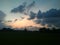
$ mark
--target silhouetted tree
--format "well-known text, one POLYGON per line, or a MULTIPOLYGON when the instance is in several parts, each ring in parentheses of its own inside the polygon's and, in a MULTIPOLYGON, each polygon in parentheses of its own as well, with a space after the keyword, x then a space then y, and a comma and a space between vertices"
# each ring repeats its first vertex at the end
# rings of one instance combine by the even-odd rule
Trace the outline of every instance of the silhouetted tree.
POLYGON ((27 29, 25 27, 24 31, 27 32, 27 29))

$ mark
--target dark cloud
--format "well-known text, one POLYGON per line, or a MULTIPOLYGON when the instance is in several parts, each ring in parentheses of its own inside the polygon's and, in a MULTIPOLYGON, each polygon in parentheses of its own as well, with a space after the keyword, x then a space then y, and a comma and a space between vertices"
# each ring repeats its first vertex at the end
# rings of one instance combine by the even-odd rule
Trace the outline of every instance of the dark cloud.
POLYGON ((2 20, 3 22, 6 15, 4 12, 0 11, 0 29, 6 26, 2 23, 2 20))
POLYGON ((60 27, 60 18, 58 17, 54 17, 52 18, 48 18, 46 19, 46 23, 49 24, 56 25, 54 26, 60 27))
POLYGON ((43 17, 44 15, 45 18, 54 17, 60 17, 60 10, 54 9, 50 9, 49 11, 41 13, 41 11, 39 9, 37 16, 38 19, 43 17))
POLYGON ((45 13, 45 17, 48 17, 46 18, 51 17, 60 17, 60 10, 55 9, 51 9, 45 13))
POLYGON ((18 13, 28 14, 29 11, 33 6, 34 8, 35 2, 34 0, 31 4, 27 5, 26 4, 28 3, 25 2, 21 5, 11 10, 11 12, 15 13, 20 12, 18 13))
POLYGON ((39 23, 43 22, 45 24, 49 24, 54 25, 58 27, 60 27, 60 10, 54 9, 50 9, 49 11, 42 13, 40 12, 42 11, 38 11, 38 13, 36 17, 37 17, 37 20, 34 22, 39 23), (39 19, 44 19, 42 21, 39 19))
POLYGON ((36 17, 36 13, 35 13, 31 11, 29 16, 31 17, 27 19, 29 19, 30 20, 35 18, 36 17))
POLYGON ((39 19, 43 17, 43 16, 40 10, 39 10, 36 17, 39 19))
POLYGON ((23 13, 25 11, 26 3, 25 1, 23 4, 11 10, 11 12, 16 13, 18 12, 23 13))

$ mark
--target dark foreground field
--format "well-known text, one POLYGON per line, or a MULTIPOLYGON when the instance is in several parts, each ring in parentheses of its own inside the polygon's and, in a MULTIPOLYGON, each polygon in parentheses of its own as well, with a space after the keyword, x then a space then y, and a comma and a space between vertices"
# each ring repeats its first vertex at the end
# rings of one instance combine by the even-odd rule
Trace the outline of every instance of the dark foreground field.
POLYGON ((60 33, 44 33, 40 32, 42 33, 38 32, 22 32, 14 31, 16 32, 12 31, 6 31, 8 32, 4 31, 1 31, 0 34, 0 45, 3 45, 1 44, 6 45, 13 45, 11 44, 16 45, 26 45, 24 44, 33 45, 31 44, 36 45, 40 44, 43 45, 60 45, 60 33))

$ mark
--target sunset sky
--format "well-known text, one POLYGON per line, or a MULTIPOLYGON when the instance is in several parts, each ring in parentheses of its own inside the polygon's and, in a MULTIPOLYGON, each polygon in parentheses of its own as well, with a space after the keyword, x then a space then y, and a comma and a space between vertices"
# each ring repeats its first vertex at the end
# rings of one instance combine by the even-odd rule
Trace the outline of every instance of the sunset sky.
POLYGON ((36 3, 35 5, 36 5, 34 8, 35 11, 38 11, 40 9, 42 11, 46 11, 52 8, 55 8, 60 9, 60 0, 0 0, 0 10, 4 11, 5 13, 9 13, 11 10, 12 9, 20 5, 24 2, 28 2, 26 3, 29 4, 33 1, 37 2, 36 3))
POLYGON ((42 27, 44 26, 47 27, 50 26, 50 24, 56 26, 56 27, 60 27, 59 24, 60 24, 59 18, 60 19, 60 13, 59 12, 60 12, 60 0, 0 0, 0 20, 2 20, 2 22, 0 22, 0 24, 1 26, 0 26, 1 29, 2 27, 7 26, 8 28, 10 25, 12 28, 24 28, 24 27, 33 26, 33 27, 42 27), (41 15, 45 14, 44 15, 48 15, 44 17, 42 16, 41 18, 41 15), (43 25, 41 24, 44 23, 43 25), (52 14, 52 12, 54 13, 52 14), (51 12, 51 11, 53 11, 51 12), (2 16, 2 15, 4 15, 2 16), (58 21, 56 22, 56 21, 58 21), (40 11, 39 10, 40 10, 40 11), (48 13, 49 12, 49 13, 48 13), (57 13, 56 13, 57 12, 57 13), (57 14, 57 15, 56 14, 57 14), (52 15, 53 15, 53 16, 52 15), (55 15, 56 15, 56 16, 55 15), (2 17, 2 18, 1 18, 2 17), (4 25, 3 25, 4 24, 4 25), (44 25, 45 24, 45 25, 44 25))

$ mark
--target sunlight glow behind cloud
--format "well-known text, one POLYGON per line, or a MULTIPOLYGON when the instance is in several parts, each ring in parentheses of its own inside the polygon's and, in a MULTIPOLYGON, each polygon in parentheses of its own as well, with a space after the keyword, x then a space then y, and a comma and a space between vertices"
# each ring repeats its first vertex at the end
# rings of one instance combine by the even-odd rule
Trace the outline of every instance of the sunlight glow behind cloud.
MULTIPOLYGON (((17 19, 17 21, 15 21, 4 23, 8 26, 12 26, 10 27, 17 29, 28 27, 33 26, 31 27, 36 27, 40 28, 44 27, 40 24, 36 24, 33 20, 30 20, 26 19, 30 17, 25 15, 23 20, 22 18, 21 20, 17 19)), ((46 27, 47 27, 47 26, 46 25, 46 27)))
POLYGON ((49 1, 47 0, 45 1, 45 0, 42 1, 42 0, 39 1, 39 0, 36 1, 36 0, 33 0, 33 1, 31 0, 31 1, 26 1, 26 0, 24 0, 24 2, 22 2, 22 0, 20 2, 18 1, 13 0, 13 1, 15 1, 13 4, 12 0, 11 1, 0 1, 0 2, 3 2, 3 4, 1 3, 3 5, 3 7, 2 6, 0 7, 1 10, 1 7, 2 7, 2 11, 6 13, 6 16, 4 18, 3 22, 7 27, 18 28, 20 29, 20 28, 25 28, 25 27, 39 27, 40 29, 41 27, 45 27, 48 28, 49 26, 54 25, 54 26, 58 27, 58 26, 60 27, 59 25, 60 23, 59 19, 60 19, 60 15, 59 14, 60 14, 60 8, 58 4, 59 4, 59 0, 58 1, 57 0, 49 1), (6 5, 6 4, 9 4, 9 5, 6 5), (41 20, 42 18, 43 20, 41 20), (16 2, 18 2, 16 3, 16 2), (44 2, 42 3, 42 2, 44 2), (5 4, 5 3, 7 3, 5 4), (21 4, 21 3, 23 3, 21 4), (20 5, 18 6, 18 5, 20 5), (5 8, 7 8, 5 9, 5 8), (46 10, 44 11, 44 10, 46 10), (47 11, 47 10, 49 10, 47 11), (10 11, 12 11, 10 12, 10 11), (55 17, 57 17, 55 18, 55 17), (31 1, 32 1, 32 2, 31 1), (19 3, 18 3, 19 2, 19 3), (58 5, 58 6, 57 5, 58 5), (59 9, 59 10, 58 10, 59 9), (44 16, 43 15, 44 15, 44 16), (58 18, 59 17, 59 18, 58 18))

